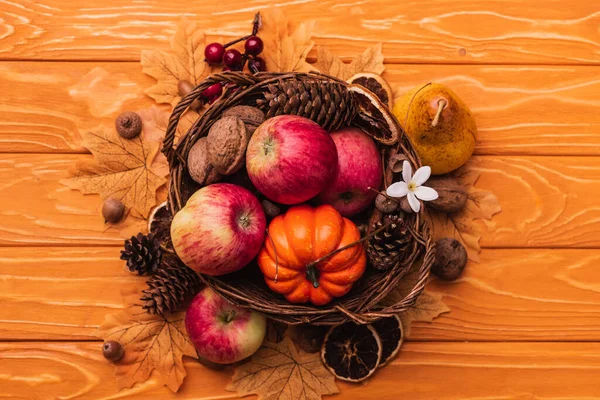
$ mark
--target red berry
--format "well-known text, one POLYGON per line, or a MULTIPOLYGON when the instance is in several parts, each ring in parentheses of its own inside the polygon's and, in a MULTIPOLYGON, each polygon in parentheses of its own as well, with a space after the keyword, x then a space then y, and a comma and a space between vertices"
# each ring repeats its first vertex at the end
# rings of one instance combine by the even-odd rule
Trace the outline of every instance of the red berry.
POLYGON ((206 98, 211 99, 215 97, 219 97, 222 93, 222 85, 219 83, 215 83, 203 91, 201 95, 206 98))
POLYGON ((215 42, 207 45, 204 52, 206 61, 211 64, 219 64, 223 61, 223 57, 225 52, 225 49, 223 45, 215 42))
POLYGON ((232 69, 241 65, 242 61, 242 55, 239 51, 234 49, 230 49, 225 52, 223 59, 224 64, 227 66, 231 67, 232 69))
POLYGON ((255 73, 263 71, 266 71, 266 63, 264 59, 260 57, 254 57, 256 58, 250 60, 249 63, 249 67, 252 72, 255 73))
POLYGON ((211 105, 221 97, 219 96, 214 96, 209 99, 209 104, 211 104, 211 105))
POLYGON ((245 45, 245 49, 247 54, 254 55, 258 55, 263 51, 264 45, 262 39, 256 36, 252 36, 246 40, 245 45))

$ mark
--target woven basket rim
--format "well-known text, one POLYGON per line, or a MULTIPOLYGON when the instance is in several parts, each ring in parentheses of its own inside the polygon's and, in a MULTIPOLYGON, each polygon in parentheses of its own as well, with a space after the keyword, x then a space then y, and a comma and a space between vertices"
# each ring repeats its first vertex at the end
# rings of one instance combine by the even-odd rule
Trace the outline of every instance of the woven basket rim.
MULTIPOLYGON (((200 275, 201 279, 220 295, 233 303, 262 313, 272 319, 290 324, 309 323, 319 325, 333 325, 351 320, 358 323, 369 323, 381 318, 395 315, 411 307, 423 290, 433 263, 435 250, 429 227, 420 214, 412 214, 409 230, 414 238, 410 256, 384 273, 372 272, 369 277, 363 277, 362 292, 357 289, 325 306, 318 307, 308 304, 292 304, 259 283, 239 283, 227 275, 220 277, 200 275), (395 304, 381 305, 381 300, 394 289, 409 271, 417 272, 417 278, 410 292, 395 304)), ((347 83, 336 78, 319 73, 262 73, 251 75, 235 72, 225 72, 209 76, 180 101, 171 114, 162 150, 169 162, 170 174, 168 203, 173 214, 181 209, 195 186, 187 174, 186 162, 189 151, 195 142, 205 135, 224 110, 234 105, 251 104, 270 87, 279 87, 287 82, 303 82, 332 84, 341 90, 348 87, 347 83), (176 145, 177 128, 180 118, 194 100, 199 99, 203 90, 216 83, 227 85, 223 96, 203 113, 176 145)), ((408 138, 402 133, 396 146, 379 146, 385 149, 388 156, 397 152, 403 154, 415 169, 420 166, 420 161, 408 138)), ((386 108, 386 112, 401 131, 400 125, 393 114, 386 108)), ((372 222, 376 215, 371 215, 372 222)))

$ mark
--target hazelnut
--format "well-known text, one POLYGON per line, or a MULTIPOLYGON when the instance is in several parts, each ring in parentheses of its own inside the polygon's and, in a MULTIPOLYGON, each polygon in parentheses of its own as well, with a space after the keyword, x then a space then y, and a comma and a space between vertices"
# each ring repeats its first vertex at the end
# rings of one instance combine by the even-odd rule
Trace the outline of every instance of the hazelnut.
POLYGON ((122 219, 124 214, 125 208, 124 204, 120 201, 116 199, 112 198, 108 198, 104 203, 102 209, 102 214, 104 218, 105 222, 112 223, 117 223, 122 219))
POLYGON ((281 208, 275 204, 270 201, 265 199, 261 203, 263 207, 265 214, 268 218, 273 218, 281 213, 281 208))
POLYGON ((375 207, 384 214, 388 214, 394 212, 399 206, 399 201, 397 200, 391 199, 381 193, 376 196, 375 202, 375 207))
POLYGON ((210 129, 207 138, 208 160, 218 172, 224 175, 232 175, 243 167, 245 163, 245 158, 246 148, 250 137, 242 120, 236 117, 230 116, 222 118, 214 123, 210 129))
POLYGON ((126 139, 132 139, 136 137, 141 133, 142 129, 142 121, 140 117, 136 112, 127 111, 122 113, 116 118, 115 122, 115 126, 117 131, 120 136, 126 139))
POLYGON ((194 181, 202 185, 207 185, 218 182, 223 178, 213 167, 208 160, 207 139, 206 137, 201 137, 192 147, 188 155, 187 165, 189 174, 194 181))
POLYGON ((436 254, 434 263, 431 270, 433 274, 443 280, 451 281, 456 279, 460 276, 466 265, 468 258, 467 252, 464 246, 460 242, 453 238, 444 238, 436 241, 436 254))
POLYGON ((467 190, 456 181, 456 179, 449 177, 437 177, 428 180, 427 185, 437 191, 439 196, 436 200, 429 202, 432 208, 442 212, 450 213, 459 211, 464 208, 467 200, 467 190))
POLYGON ((265 116, 263 112, 259 109, 254 107, 241 105, 232 107, 226 110, 222 113, 222 117, 234 116, 242 120, 246 126, 250 137, 261 123, 265 121, 265 116))

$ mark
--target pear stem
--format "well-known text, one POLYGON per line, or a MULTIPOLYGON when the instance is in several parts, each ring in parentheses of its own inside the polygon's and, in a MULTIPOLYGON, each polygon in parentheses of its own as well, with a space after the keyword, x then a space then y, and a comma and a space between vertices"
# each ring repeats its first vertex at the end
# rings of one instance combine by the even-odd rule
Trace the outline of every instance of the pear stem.
POLYGON ((444 99, 440 99, 438 102, 438 108, 435 116, 431 124, 433 126, 431 127, 436 127, 438 125, 440 118, 442 112, 447 104, 447 101, 444 99))

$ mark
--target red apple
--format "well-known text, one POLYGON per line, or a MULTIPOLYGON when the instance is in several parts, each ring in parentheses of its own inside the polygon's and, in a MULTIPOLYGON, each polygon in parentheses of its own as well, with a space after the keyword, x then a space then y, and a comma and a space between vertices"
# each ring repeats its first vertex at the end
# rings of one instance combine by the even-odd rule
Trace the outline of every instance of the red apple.
POLYGON ((310 199, 320 193, 334 175, 337 162, 337 155, 334 142, 328 133, 316 123, 303 117, 288 115, 283 115, 269 119, 259 126, 253 135, 247 147, 246 164, 248 174, 255 187, 268 198, 276 202, 284 204, 297 204, 310 199))
POLYGON ((262 245, 265 236, 266 220, 262 206, 256 197, 249 191, 239 186, 227 183, 220 183, 203 187, 191 196, 183 208, 175 214, 171 226, 171 233, 174 249, 181 260, 188 266, 199 273, 216 276, 234 272, 245 266, 256 256, 262 245))
POLYGON ((262 343, 266 333, 266 319, 263 315, 253 311, 233 305, 218 295, 211 288, 206 288, 196 295, 187 311, 185 321, 187 332, 200 357, 218 364, 229 364, 239 361, 248 357, 258 350, 262 343))
POLYGON ((344 216, 349 217, 355 215, 368 207, 373 201, 382 182, 382 168, 381 155, 374 141, 360 129, 354 128, 346 128, 331 134, 338 153, 338 166, 333 180, 324 190, 320 196, 321 201, 331 205, 344 216), (369 187, 376 189, 370 191, 369 187))

